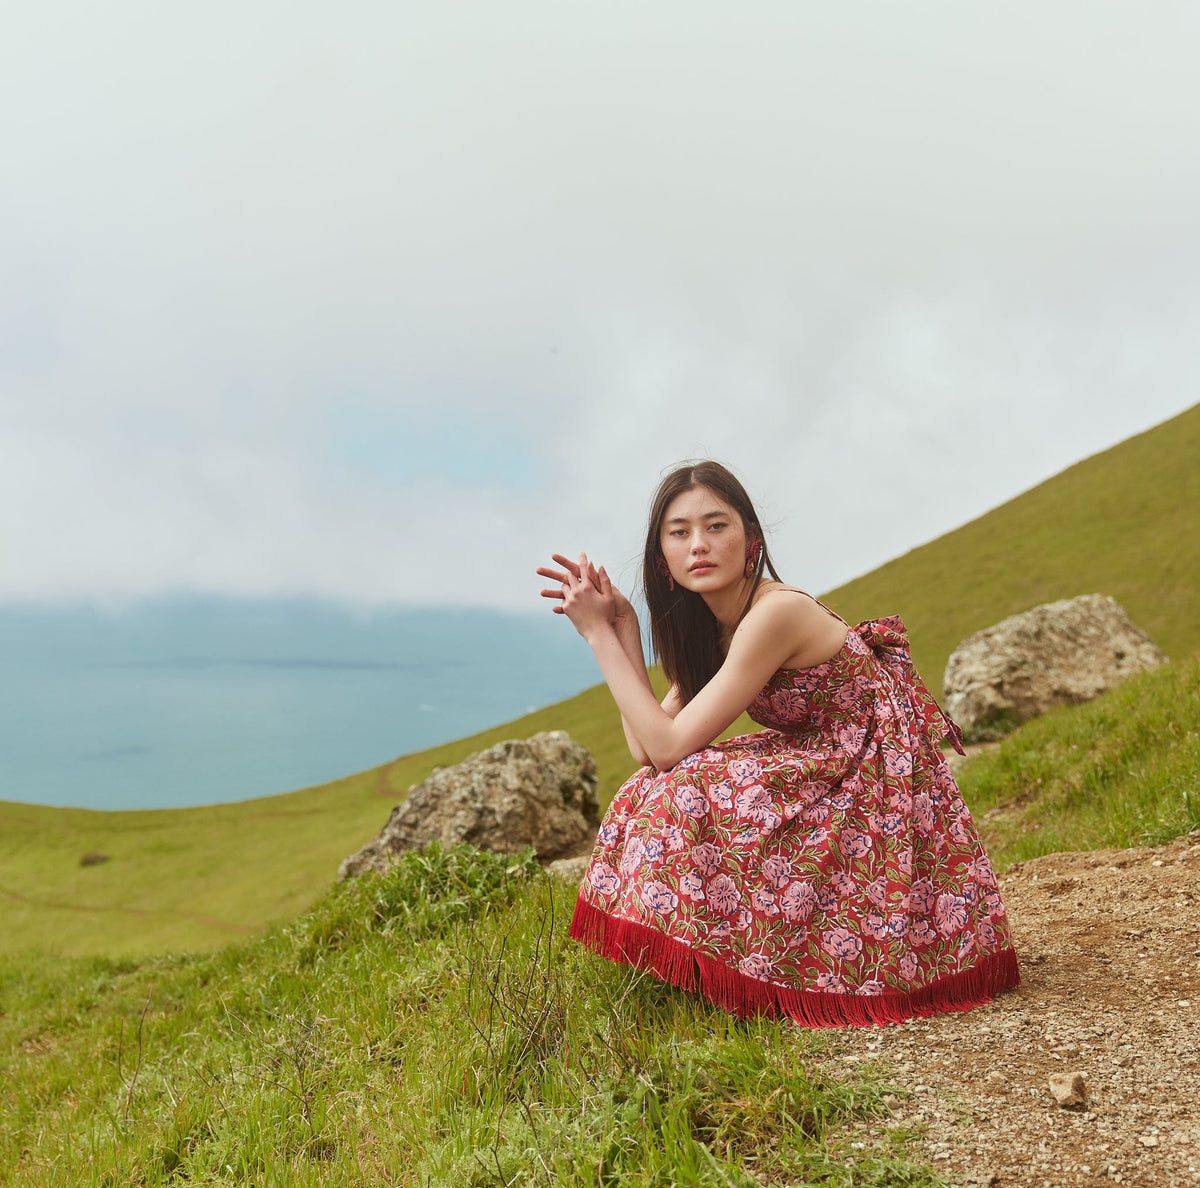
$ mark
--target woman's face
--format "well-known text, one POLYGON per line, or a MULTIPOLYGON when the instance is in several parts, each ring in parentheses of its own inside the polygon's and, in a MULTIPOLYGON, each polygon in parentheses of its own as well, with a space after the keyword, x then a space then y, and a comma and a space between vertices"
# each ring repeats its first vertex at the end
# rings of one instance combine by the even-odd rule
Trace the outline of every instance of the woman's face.
POLYGON ((660 532, 660 544, 674 582, 700 594, 713 593, 745 580, 746 550, 746 534, 740 516, 720 497, 706 487, 695 487, 675 497, 667 507, 660 532))

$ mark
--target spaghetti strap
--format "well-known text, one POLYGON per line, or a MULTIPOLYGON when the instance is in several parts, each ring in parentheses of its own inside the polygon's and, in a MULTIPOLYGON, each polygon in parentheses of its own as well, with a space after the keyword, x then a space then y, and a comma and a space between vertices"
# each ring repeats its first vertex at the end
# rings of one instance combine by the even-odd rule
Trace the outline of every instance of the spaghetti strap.
MULTIPOLYGON (((781 592, 793 592, 798 593, 808 598, 824 610, 830 615, 849 628, 850 624, 832 609, 815 597, 806 591, 797 588, 781 585, 777 588, 781 592)), ((776 591, 769 591, 766 593, 772 593, 776 591)))

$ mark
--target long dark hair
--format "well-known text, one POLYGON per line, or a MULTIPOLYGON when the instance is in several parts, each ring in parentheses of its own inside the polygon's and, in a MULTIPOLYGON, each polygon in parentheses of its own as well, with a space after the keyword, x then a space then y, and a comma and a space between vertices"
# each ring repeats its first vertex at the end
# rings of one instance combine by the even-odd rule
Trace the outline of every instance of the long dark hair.
POLYGON ((652 501, 643 558, 642 585, 649 613, 653 651, 669 681, 676 685, 682 704, 687 704, 716 673, 724 661, 718 621, 699 594, 679 587, 671 591, 669 580, 663 573, 666 563, 661 546, 661 530, 668 507, 677 496, 696 488, 707 488, 729 505, 742 521, 747 541, 762 541, 745 602, 738 621, 748 612, 765 573, 779 581, 766 547, 761 522, 742 483, 727 468, 714 461, 706 460, 678 467, 662 480, 652 501))

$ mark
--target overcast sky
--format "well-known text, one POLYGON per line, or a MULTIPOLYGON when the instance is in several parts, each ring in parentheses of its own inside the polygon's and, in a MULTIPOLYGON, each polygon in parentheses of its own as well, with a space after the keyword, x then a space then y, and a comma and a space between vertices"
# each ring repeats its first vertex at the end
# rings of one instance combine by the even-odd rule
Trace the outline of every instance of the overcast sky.
POLYGON ((736 467, 760 502, 785 577, 823 591, 979 514, 1058 470, 1200 401, 1200 6, 1191 3, 665 2, 342 3, 39 3, 0 7, 0 599, 114 599, 180 589, 537 608, 535 567, 551 549, 590 550, 619 574, 633 573, 648 498, 663 468, 686 456, 712 455, 736 467))

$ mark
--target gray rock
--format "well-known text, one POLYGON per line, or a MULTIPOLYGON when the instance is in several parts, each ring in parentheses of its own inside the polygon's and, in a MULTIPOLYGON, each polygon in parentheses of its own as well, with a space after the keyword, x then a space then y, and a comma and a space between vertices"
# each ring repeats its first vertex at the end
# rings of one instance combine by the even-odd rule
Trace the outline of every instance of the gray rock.
POLYGON ((1049 1090, 1059 1106, 1066 1108, 1085 1104, 1087 1095, 1086 1082, 1082 1072, 1050 1074, 1049 1079, 1049 1090))
POLYGON ((565 881, 577 885, 581 883, 587 871, 590 861, 590 853, 579 856, 558 859, 549 863, 545 869, 550 873, 556 874, 565 881))
POLYGON ((1116 686, 1128 676, 1165 664, 1167 658, 1113 598, 1095 594, 1041 605, 974 634, 959 644, 948 660, 944 681, 944 707, 969 738, 978 741, 997 737, 1054 706, 1083 703, 1116 686))
POLYGON ((380 835, 342 862, 338 874, 340 880, 369 871, 385 872, 397 854, 437 840, 448 846, 462 841, 496 852, 514 852, 532 846, 543 861, 573 856, 592 849, 599 823, 596 768, 590 752, 561 731, 539 733, 526 740, 508 740, 474 754, 453 767, 437 769, 425 780, 411 788, 405 801, 393 809, 380 835))

